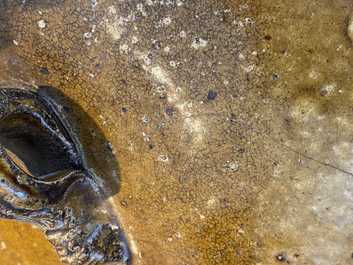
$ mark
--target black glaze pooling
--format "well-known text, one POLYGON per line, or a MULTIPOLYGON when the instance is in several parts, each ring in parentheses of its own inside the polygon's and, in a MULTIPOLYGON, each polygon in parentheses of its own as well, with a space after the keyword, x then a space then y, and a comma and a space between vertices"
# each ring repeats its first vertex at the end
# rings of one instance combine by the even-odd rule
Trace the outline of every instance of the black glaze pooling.
POLYGON ((55 247, 62 261, 72 265, 91 264, 101 264, 115 261, 128 262, 128 252, 118 225, 112 222, 110 218, 104 218, 104 212, 96 214, 103 201, 103 192, 92 172, 86 167, 80 145, 66 119, 62 116, 53 100, 28 89, 0 88, 0 217, 33 223, 41 228, 55 247))

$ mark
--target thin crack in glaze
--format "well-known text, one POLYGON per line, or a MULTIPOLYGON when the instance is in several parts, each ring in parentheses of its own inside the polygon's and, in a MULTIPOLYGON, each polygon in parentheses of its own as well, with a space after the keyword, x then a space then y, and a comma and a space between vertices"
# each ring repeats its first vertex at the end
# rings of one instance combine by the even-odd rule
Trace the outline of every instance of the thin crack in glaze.
POLYGON ((39 226, 45 233, 50 242, 54 245, 62 261, 71 265, 92 264, 99 264, 107 262, 128 262, 128 253, 126 245, 123 240, 119 227, 104 209, 103 191, 94 175, 86 166, 78 141, 75 137, 67 121, 62 117, 51 99, 41 96, 34 91, 26 89, 0 88, 0 217, 28 222, 39 226))

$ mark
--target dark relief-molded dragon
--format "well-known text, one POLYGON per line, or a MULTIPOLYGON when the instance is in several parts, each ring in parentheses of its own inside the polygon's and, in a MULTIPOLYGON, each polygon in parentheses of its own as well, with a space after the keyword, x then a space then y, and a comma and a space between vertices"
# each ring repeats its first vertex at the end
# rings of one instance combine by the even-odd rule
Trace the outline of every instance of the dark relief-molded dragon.
POLYGON ((63 262, 74 265, 89 264, 99 264, 107 262, 128 262, 128 252, 118 225, 105 216, 101 208, 103 200, 101 188, 98 183, 96 176, 87 168, 79 142, 72 129, 52 99, 40 95, 32 89, 12 88, 0 88, 0 217, 28 222, 36 225, 45 232, 48 239, 55 247, 59 256, 63 262))

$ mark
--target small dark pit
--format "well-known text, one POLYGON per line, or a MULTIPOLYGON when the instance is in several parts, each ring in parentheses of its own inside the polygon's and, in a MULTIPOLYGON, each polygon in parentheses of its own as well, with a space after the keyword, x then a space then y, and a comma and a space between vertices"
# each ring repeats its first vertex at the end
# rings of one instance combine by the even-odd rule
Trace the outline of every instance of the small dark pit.
POLYGON ((171 106, 167 106, 169 107, 166 107, 165 113, 169 116, 173 116, 175 111, 175 109, 171 106))
POLYGON ((272 40, 272 36, 267 34, 267 35, 264 36, 264 39, 268 41, 272 40))
POLYGON ((328 95, 328 93, 327 89, 323 88, 321 88, 320 91, 320 95, 323 96, 323 97, 328 95))
POLYGON ((279 75, 275 73, 273 73, 272 76, 272 80, 275 81, 279 80, 279 75))
POLYGON ((207 99, 210 101, 215 100, 217 96, 218 95, 216 91, 212 90, 209 90, 208 92, 207 99))
POLYGON ((124 207, 126 207, 124 208, 128 207, 128 203, 127 200, 123 199, 125 200, 123 200, 119 203, 124 207))
POLYGON ((153 41, 152 46, 153 49, 157 50, 161 49, 161 42, 159 41, 153 41))
POLYGON ((49 72, 48 68, 44 67, 41 67, 39 70, 40 73, 44 75, 49 75, 49 72))
POLYGON ((231 113, 229 119, 229 120, 231 123, 235 123, 237 120, 236 115, 233 113, 231 113))

